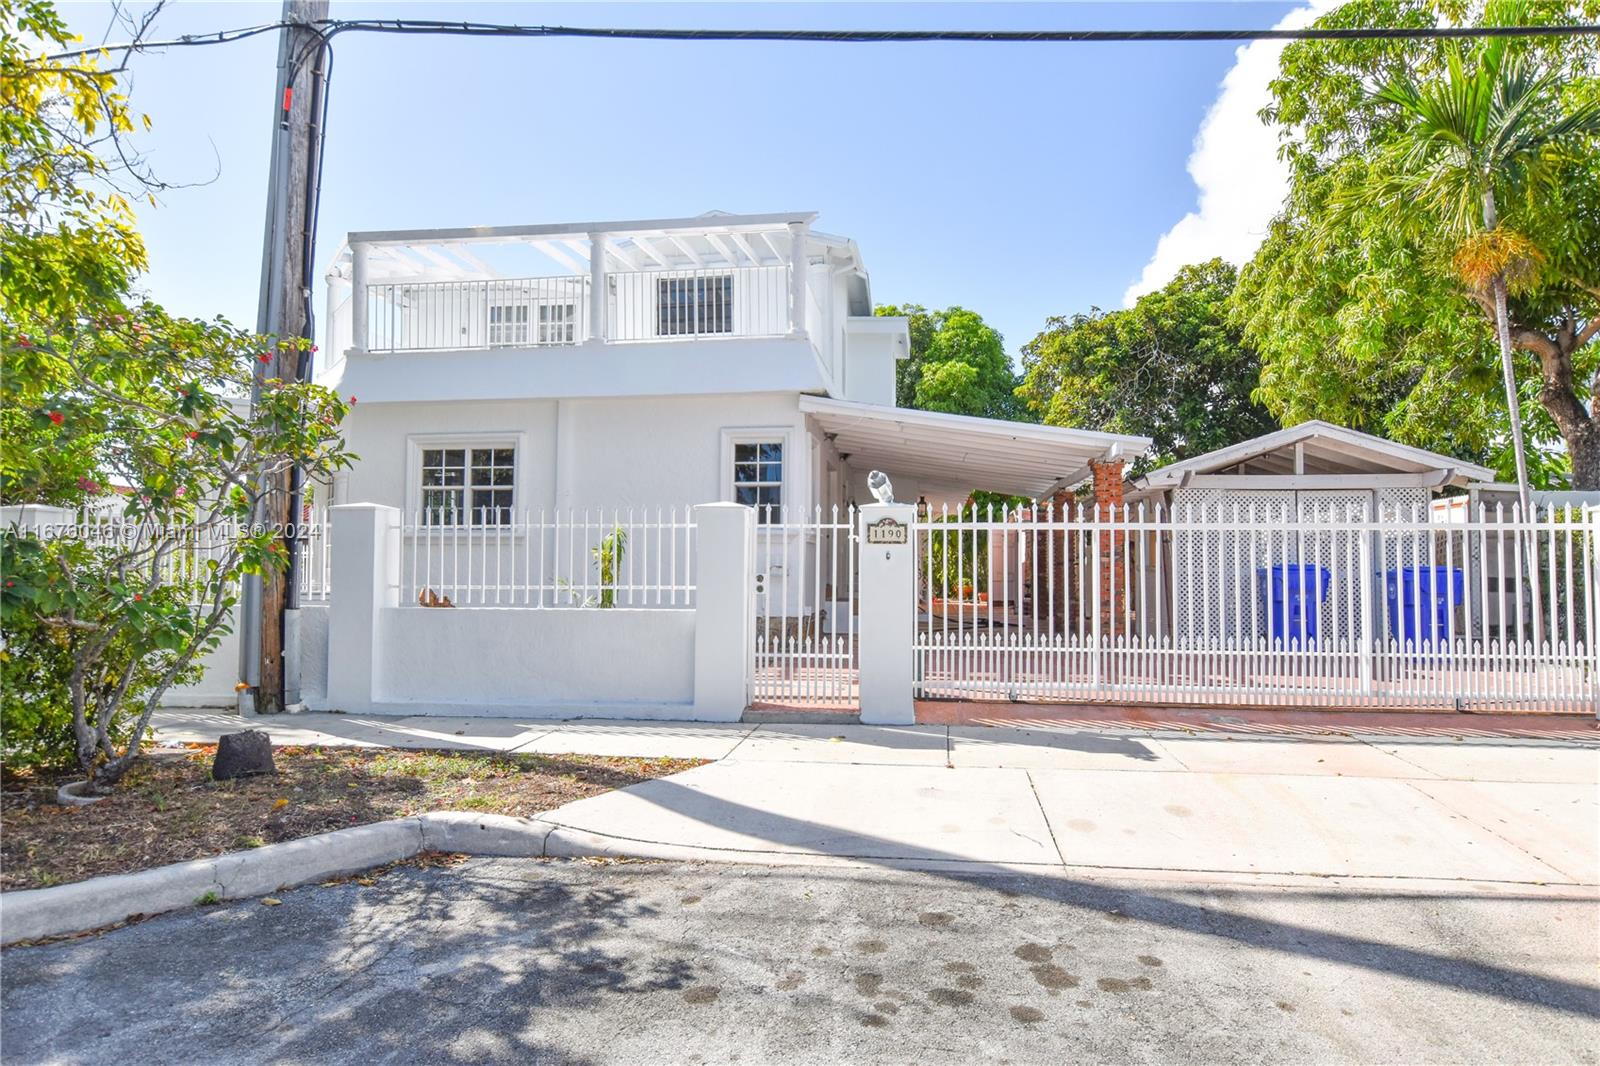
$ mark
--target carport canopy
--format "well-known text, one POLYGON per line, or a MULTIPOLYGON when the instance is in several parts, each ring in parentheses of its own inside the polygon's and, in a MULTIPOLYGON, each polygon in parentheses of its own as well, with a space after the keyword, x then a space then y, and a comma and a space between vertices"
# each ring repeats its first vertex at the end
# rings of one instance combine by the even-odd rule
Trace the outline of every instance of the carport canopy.
POLYGON ((816 431, 830 441, 851 467, 957 482, 991 491, 1042 498, 1088 479, 1090 460, 1132 460, 1150 448, 1150 438, 923 411, 813 396, 801 396, 800 408, 816 431))

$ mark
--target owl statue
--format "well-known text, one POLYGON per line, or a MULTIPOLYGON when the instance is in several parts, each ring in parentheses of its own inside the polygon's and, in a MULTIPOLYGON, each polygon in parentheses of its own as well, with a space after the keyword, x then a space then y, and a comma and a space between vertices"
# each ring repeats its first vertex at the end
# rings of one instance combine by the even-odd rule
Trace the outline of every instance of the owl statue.
POLYGON ((869 475, 867 483, 869 489, 879 504, 894 504, 893 489, 890 479, 884 472, 877 470, 872 470, 869 475))

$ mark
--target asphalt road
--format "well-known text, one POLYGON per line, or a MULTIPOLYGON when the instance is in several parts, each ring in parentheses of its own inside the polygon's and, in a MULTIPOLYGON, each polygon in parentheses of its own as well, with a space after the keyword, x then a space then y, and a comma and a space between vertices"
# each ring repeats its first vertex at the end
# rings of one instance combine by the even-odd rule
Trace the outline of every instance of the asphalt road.
POLYGON ((177 913, 80 941, 9 949, 0 956, 0 1053, 6 1063, 80 1063, 783 1062, 968 1062, 1455 1061, 1600 1062, 1600 909, 1594 901, 1464 883, 1444 891, 1377 885, 1370 891, 1087 881, 994 873, 958 875, 866 869, 476 859, 454 869, 395 869, 374 882, 283 891, 278 907, 251 901, 177 913))

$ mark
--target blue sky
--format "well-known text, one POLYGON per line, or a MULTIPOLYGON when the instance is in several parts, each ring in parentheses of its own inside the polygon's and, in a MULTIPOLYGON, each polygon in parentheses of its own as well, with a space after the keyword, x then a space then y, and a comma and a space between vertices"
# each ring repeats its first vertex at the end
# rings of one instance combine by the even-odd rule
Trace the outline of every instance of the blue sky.
MULTIPOLYGON (((1271 143, 1253 129, 1259 84, 1223 93, 1224 78, 1243 79, 1251 60, 1231 44, 1099 45, 685 43, 434 38, 349 33, 337 38, 318 253, 319 275, 347 230, 692 215, 711 208, 740 212, 816 209, 821 229, 857 238, 872 275, 876 301, 974 308, 1001 329, 1013 354, 1055 314, 1121 306, 1131 286, 1155 284, 1179 262, 1218 252, 1246 255, 1274 197, 1271 143), (1212 144, 1191 163, 1203 125, 1212 144)), ((168 192, 159 208, 140 211, 153 265, 145 286, 171 310, 254 323, 276 42, 268 35, 237 43, 136 58, 132 101, 156 123, 141 144, 164 180, 205 183, 168 192)), ((1284 3, 604 5, 335 3, 335 16, 439 18, 597 25, 1011 28, 1273 25, 1295 7, 1284 3)), ((186 2, 161 14, 160 37, 275 19, 278 4, 186 2)), ((62 7, 75 30, 98 43, 111 7, 87 0, 62 7)), ((1273 65, 1267 52, 1254 57, 1257 83, 1273 65)))

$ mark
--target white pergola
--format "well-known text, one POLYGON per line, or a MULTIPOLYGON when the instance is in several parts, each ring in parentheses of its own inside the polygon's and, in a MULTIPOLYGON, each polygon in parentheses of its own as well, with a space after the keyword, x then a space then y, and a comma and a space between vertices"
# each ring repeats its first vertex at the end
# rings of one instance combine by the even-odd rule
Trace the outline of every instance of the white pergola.
POLYGON ((913 476, 957 482, 999 492, 1043 498, 1088 479, 1090 461, 1135 458, 1150 447, 1150 438, 914 410, 813 396, 801 396, 800 409, 817 432, 854 468, 877 469, 913 476))
MULTIPOLYGON (((811 230, 815 211, 741 215, 715 211, 692 217, 528 225, 488 226, 351 232, 328 270, 329 284, 349 283, 353 300, 363 296, 368 285, 386 282, 489 281, 511 277, 486 261, 480 253, 487 247, 514 245, 533 250, 549 264, 541 273, 590 278, 592 301, 603 301, 606 274, 753 268, 788 268, 791 308, 804 307, 807 267, 820 263, 866 276, 858 248, 852 240, 811 230)), ((355 316, 354 348, 364 350, 363 317, 355 316)), ((595 307, 590 328, 603 321, 603 308, 595 307)))

